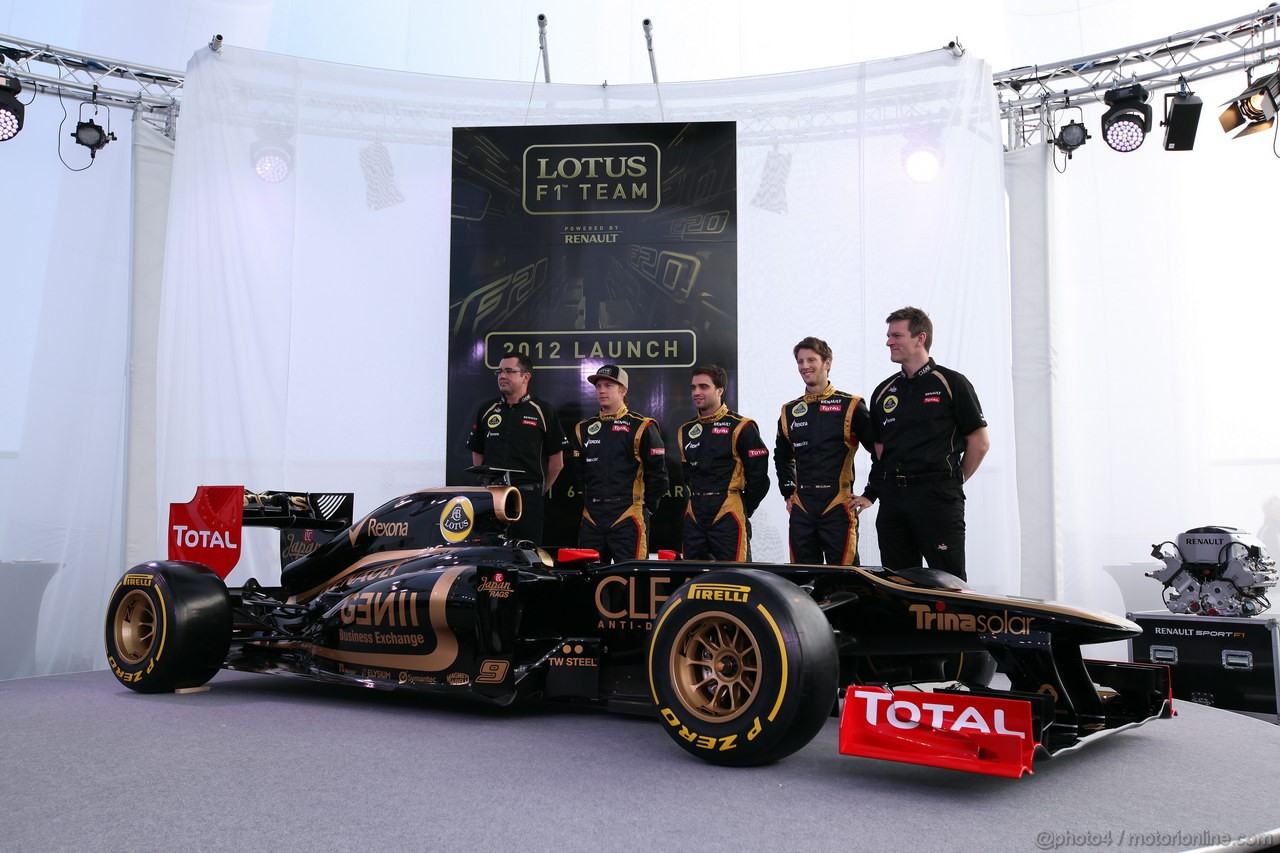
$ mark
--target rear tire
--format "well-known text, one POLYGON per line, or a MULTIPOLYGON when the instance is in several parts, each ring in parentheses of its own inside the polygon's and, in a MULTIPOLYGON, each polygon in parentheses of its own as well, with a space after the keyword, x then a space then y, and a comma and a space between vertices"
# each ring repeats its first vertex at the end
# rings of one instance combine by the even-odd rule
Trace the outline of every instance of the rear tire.
POLYGON ((111 595, 106 615, 105 640, 108 664, 119 681, 131 689, 143 693, 157 693, 201 686, 211 679, 225 661, 232 633, 231 603, 224 582, 210 569, 200 564, 176 561, 143 563, 125 574, 111 595))
POLYGON ((652 694, 667 733, 686 751, 711 763, 735 766, 761 765, 778 760, 805 746, 825 724, 836 695, 839 662, 833 632, 823 612, 802 589, 784 579, 761 570, 737 569, 711 572, 693 579, 670 598, 659 613, 649 646, 648 671, 652 694))

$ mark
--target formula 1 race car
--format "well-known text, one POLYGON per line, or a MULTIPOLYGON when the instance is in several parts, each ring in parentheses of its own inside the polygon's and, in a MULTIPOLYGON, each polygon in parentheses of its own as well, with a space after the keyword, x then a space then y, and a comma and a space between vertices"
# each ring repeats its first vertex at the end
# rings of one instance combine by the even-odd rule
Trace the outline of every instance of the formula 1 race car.
POLYGON ((596 552, 561 547, 556 553, 505 537, 506 526, 522 511, 519 491, 510 486, 428 489, 395 498, 352 525, 353 496, 278 492, 256 494, 242 487, 203 487, 190 503, 170 507, 170 560, 144 563, 127 571, 110 597, 105 626, 107 660, 118 681, 143 693, 199 687, 221 668, 467 697, 499 705, 536 697, 653 716, 681 748, 712 763, 743 766, 772 762, 805 746, 838 711, 840 752, 1012 777, 1031 770, 1033 756, 1073 749, 1088 738, 1173 714, 1168 672, 1165 666, 1082 660, 1080 645, 1135 637, 1140 627, 1121 618, 1038 601, 982 595, 939 570, 659 560, 601 565, 596 552), (281 529, 282 585, 228 588, 223 581, 239 557, 243 527, 271 526, 281 529), (997 665, 1010 687, 991 687, 997 665))

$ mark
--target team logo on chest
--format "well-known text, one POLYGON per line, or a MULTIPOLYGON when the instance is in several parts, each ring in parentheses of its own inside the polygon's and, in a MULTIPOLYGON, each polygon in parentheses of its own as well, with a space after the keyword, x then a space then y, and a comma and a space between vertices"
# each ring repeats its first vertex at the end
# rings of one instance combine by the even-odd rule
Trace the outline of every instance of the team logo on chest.
POLYGON ((793 416, 798 417, 804 416, 808 411, 808 406, 804 401, 800 401, 791 409, 793 416))
POLYGON ((896 395, 891 395, 883 399, 882 408, 885 413, 889 413, 895 410, 899 402, 896 395))
POLYGON ((696 424, 688 431, 687 435, 689 439, 697 439, 702 435, 703 429, 701 424, 696 424))
POLYGON ((502 418, 500 414, 495 412, 490 415, 486 422, 488 427, 491 429, 498 427, 502 422, 502 418))
POLYGON ((593 435, 598 434, 602 427, 601 421, 595 421, 590 424, 587 429, 588 434, 593 435))

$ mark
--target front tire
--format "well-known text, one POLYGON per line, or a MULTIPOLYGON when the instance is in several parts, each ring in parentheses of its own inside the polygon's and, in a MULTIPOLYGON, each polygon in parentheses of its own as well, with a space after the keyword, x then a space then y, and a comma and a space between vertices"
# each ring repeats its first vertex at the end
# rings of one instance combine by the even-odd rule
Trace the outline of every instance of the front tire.
POLYGON ((652 695, 668 734, 687 752, 712 763, 734 766, 760 765, 779 760, 806 745, 825 724, 837 693, 838 657, 832 628, 817 604, 795 584, 762 570, 736 569, 710 572, 685 584, 661 608, 651 639, 647 665, 652 695))
POLYGON ((136 566, 124 575, 111 595, 105 621, 105 641, 108 664, 119 681, 134 691, 145 693, 159 693, 201 686, 211 679, 225 661, 232 633, 231 603, 224 582, 209 568, 194 562, 152 562, 136 566))

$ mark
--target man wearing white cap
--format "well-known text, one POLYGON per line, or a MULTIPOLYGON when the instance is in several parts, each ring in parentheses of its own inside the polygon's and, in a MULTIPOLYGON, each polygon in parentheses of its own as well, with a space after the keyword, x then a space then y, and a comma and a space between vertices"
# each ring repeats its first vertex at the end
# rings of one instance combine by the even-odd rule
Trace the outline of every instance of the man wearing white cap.
POLYGON ((598 415, 578 422, 573 432, 573 458, 577 464, 584 495, 584 507, 578 546, 597 550, 604 562, 631 559, 645 559, 648 554, 648 516, 654 510, 668 486, 664 444, 656 420, 631 411, 625 406, 629 380, 627 371, 617 365, 606 364, 586 378, 595 387, 600 409, 598 415))

